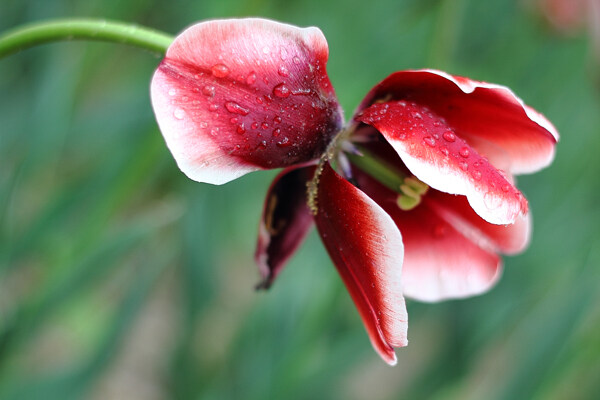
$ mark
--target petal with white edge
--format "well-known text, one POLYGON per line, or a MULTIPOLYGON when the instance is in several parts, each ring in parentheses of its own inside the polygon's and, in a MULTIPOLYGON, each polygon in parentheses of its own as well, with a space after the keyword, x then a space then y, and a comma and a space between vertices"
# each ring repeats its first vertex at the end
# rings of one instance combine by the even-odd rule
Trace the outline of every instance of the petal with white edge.
POLYGON ((554 158, 556 141, 560 138, 557 130, 544 116, 527 105, 507 87, 451 75, 437 70, 396 71, 372 89, 358 108, 359 112, 376 102, 402 99, 418 103, 426 106, 447 122, 456 132, 481 154, 485 156, 494 164, 513 174, 532 173, 550 164, 554 158), (497 164, 498 160, 507 165, 497 164))
POLYGON ((300 28, 263 19, 208 20, 192 26, 176 37, 154 74, 151 85, 151 100, 158 124, 168 146, 181 170, 193 180, 221 185, 253 170, 283 167, 318 158, 341 125, 342 115, 326 71, 328 48, 323 34, 316 28, 300 28))
POLYGON ((327 163, 320 176, 317 200, 318 211, 315 220, 319 233, 326 248, 345 284, 360 314, 374 348, 388 364, 395 365, 397 361, 393 347, 407 346, 407 315, 401 281, 402 273, 403 251, 402 236, 392 220, 383 209, 361 191, 336 173, 327 163))
POLYGON ((373 104, 357 116, 358 120, 376 128, 396 151, 408 169, 419 179, 433 188, 447 193, 465 195, 474 211, 484 219, 493 224, 511 224, 521 215, 526 214, 528 209, 527 201, 521 193, 508 179, 506 174, 496 168, 463 139, 442 119, 426 107, 413 102, 401 100, 373 104))

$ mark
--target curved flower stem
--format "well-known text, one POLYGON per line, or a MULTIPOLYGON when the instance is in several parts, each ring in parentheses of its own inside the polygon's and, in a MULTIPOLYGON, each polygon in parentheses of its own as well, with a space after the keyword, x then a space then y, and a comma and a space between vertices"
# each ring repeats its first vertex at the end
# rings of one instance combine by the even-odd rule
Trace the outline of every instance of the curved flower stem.
POLYGON ((133 24, 97 19, 62 19, 30 24, 19 27, 0 35, 0 58, 37 45, 55 41, 70 40, 87 40, 102 41, 125 44, 141 48, 160 55, 164 54, 173 40, 172 36, 158 31, 133 24))

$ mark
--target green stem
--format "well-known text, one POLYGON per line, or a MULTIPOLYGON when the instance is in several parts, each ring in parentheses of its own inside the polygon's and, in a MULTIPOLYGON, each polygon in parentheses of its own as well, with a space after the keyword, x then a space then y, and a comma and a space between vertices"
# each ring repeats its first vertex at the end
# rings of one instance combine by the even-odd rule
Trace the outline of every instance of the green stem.
POLYGON ((361 155, 346 153, 347 156, 351 163, 390 189, 399 193, 401 192, 400 188, 404 183, 406 176, 391 165, 373 155, 373 154, 361 146, 354 144, 361 154, 361 155))
POLYGON ((162 32, 132 24, 98 19, 62 19, 30 24, 19 27, 0 35, 0 58, 37 45, 55 41, 70 40, 85 40, 102 41, 125 44, 141 48, 163 56, 174 38, 162 32))

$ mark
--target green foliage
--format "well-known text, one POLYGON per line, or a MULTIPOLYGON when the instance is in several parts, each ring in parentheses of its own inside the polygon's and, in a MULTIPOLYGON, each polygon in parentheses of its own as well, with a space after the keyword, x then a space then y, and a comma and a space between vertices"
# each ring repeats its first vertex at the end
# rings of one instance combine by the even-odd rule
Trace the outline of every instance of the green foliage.
POLYGON ((329 73, 348 116, 370 87, 394 70, 427 67, 443 68, 454 74, 505 84, 553 121, 562 135, 554 165, 539 174, 519 178, 534 214, 534 237, 526 254, 506 258, 504 277, 493 291, 477 298, 436 304, 410 303, 409 347, 398 351, 399 366, 389 369, 374 353, 351 301, 316 236, 312 235, 267 294, 251 290, 258 279, 252 257, 263 196, 274 172, 256 173, 219 188, 191 182, 178 171, 156 127, 149 100, 149 80, 159 60, 149 53, 105 43, 55 43, 27 50, 0 61, 0 399, 128 398, 227 399, 592 399, 600 389, 600 279, 600 209, 598 205, 600 157, 598 69, 584 34, 567 38, 554 33, 526 1, 504 0, 275 1, 137 1, 3 0, 0 14, 0 31, 42 19, 77 16, 130 21, 175 34, 195 21, 217 17, 262 16, 299 25, 319 25, 330 45, 329 73))

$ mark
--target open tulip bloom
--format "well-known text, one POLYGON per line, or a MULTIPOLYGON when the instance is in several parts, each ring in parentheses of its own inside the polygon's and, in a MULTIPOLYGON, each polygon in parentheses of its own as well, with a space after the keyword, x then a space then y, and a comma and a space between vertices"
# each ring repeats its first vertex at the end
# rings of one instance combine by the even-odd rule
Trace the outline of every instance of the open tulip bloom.
POLYGON ((527 106, 507 87, 476 81, 433 70, 400 71, 392 74, 370 90, 350 120, 346 123, 326 71, 329 46, 318 28, 304 29, 263 19, 213 20, 191 26, 174 39, 151 82, 151 97, 158 124, 180 169, 193 180, 220 185, 255 170, 284 168, 268 189, 259 230, 256 258, 263 279, 259 287, 269 287, 314 224, 360 314, 374 348, 388 364, 396 364, 395 347, 407 346, 407 315, 404 296, 425 302, 467 297, 485 292, 498 280, 503 265, 499 254, 515 254, 526 248, 530 237, 531 223, 527 200, 514 184, 514 175, 535 172, 552 162, 559 133, 544 116, 527 106))

